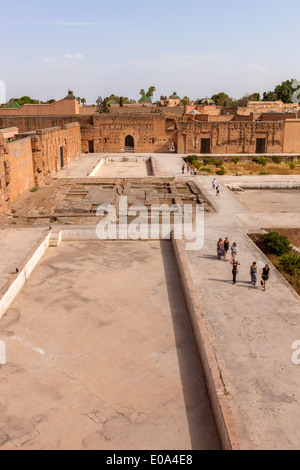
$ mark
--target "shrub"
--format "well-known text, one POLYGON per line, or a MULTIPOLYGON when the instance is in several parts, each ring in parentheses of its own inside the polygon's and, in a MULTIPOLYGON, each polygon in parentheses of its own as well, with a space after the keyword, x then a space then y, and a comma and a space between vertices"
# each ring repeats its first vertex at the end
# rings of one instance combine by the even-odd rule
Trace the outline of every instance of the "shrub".
POLYGON ((268 162, 268 159, 265 157, 258 157, 256 156, 252 158, 252 161, 262 166, 266 166, 268 162))
POLYGON ((266 171, 262 171, 264 172, 260 172, 259 175, 269 175, 270 173, 266 171))
POLYGON ((212 164, 214 159, 210 157, 207 157, 203 158, 203 164, 206 166, 210 164, 212 164))
POLYGON ((234 157, 231 159, 231 163, 232 162, 236 164, 240 162, 240 158, 238 157, 234 157))
POLYGON ((259 164, 262 166, 266 166, 268 162, 268 159, 265 157, 260 157, 259 160, 259 164))
POLYGON ((296 253, 291 253, 281 257, 279 260, 280 265, 285 269, 283 270, 292 276, 295 276, 300 275, 300 256, 296 253))
POLYGON ((288 238, 275 232, 269 232, 262 237, 262 240, 263 244, 269 253, 277 256, 281 256, 285 254, 290 252, 292 248, 288 238))
POLYGON ((272 159, 274 163, 280 164, 282 161, 281 157, 279 156, 273 156, 272 159))
POLYGON ((211 168, 207 167, 201 167, 200 170, 202 172, 206 172, 210 173, 211 172, 211 168))
POLYGON ((30 192, 33 193, 37 192, 39 190, 37 189, 39 188, 35 187, 31 189, 30 192))
POLYGON ((292 161, 289 165, 291 170, 294 170, 296 168, 296 164, 293 162, 292 161))
POLYGON ((198 161, 198 157, 195 155, 189 155, 186 159, 187 162, 190 163, 195 163, 193 162, 198 161))
POLYGON ((212 163, 217 167, 221 168, 223 166, 223 162, 222 160, 212 159, 212 163))
POLYGON ((221 176, 225 174, 226 172, 224 167, 220 168, 220 169, 216 171, 216 174, 221 176))

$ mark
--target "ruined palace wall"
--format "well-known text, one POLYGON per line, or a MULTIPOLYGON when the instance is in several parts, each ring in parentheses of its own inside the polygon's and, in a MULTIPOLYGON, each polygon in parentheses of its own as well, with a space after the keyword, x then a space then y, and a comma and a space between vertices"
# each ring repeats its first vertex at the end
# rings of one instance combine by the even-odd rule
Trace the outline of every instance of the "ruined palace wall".
POLYGON ((34 185, 33 165, 32 156, 31 139, 28 137, 17 141, 6 144, 7 154, 7 167, 6 167, 8 187, 10 195, 10 202, 13 203, 17 200, 28 190, 32 189, 34 185))
POLYGON ((80 122, 82 125, 93 124, 92 116, 82 116, 74 115, 54 116, 0 116, 0 128, 14 127, 18 128, 20 133, 23 133, 31 131, 35 131, 38 129, 47 129, 55 127, 63 128, 67 124, 76 122, 80 122))
POLYGON ((256 153, 256 138, 266 138, 266 153, 283 153, 284 126, 284 122, 206 122, 192 122, 187 124, 185 129, 186 137, 185 153, 195 152, 199 152, 201 148, 201 139, 211 139, 211 153, 256 153))
POLYGON ((168 152, 170 143, 176 143, 177 139, 177 135, 176 118, 166 118, 162 115, 152 116, 154 115, 126 116, 99 115, 101 116, 93 116, 93 125, 89 125, 81 124, 82 150, 86 154, 89 150, 89 142, 93 142, 94 150, 97 153, 121 153, 125 151, 125 140, 127 136, 132 136, 134 140, 135 153, 164 152, 168 152))
POLYGON ((256 153, 256 138, 266 138, 266 153, 282 153, 284 140, 286 149, 293 149, 296 153, 300 152, 298 141, 291 135, 298 131, 290 131, 291 127, 282 120, 272 120, 244 121, 232 120, 232 116, 218 117, 222 121, 201 121, 195 120, 188 122, 181 117, 157 113, 143 114, 110 114, 54 117, 0 118, 0 127, 7 126, 11 127, 16 126, 22 132, 50 127, 65 127, 67 123, 80 122, 82 145, 82 152, 87 153, 91 151, 99 153, 121 153, 125 151, 125 137, 130 134, 134 139, 136 153, 148 153, 155 152, 168 153, 170 144, 175 145, 177 153, 199 153, 201 149, 201 138, 211 139, 211 146, 210 151, 214 153, 256 153), (291 137, 283 138, 286 131, 291 137), (290 143, 293 137, 295 143, 290 143))
POLYGON ((32 157, 31 140, 29 137, 13 142, 9 142, 0 135, 0 213, 9 209, 11 204, 21 197, 25 192, 34 186, 33 165, 32 157))
POLYGON ((285 123, 285 130, 283 150, 284 153, 300 153, 300 119, 295 119, 291 120, 286 120, 285 123))
POLYGON ((9 208, 10 202, 10 195, 8 187, 8 175, 6 171, 7 163, 7 158, 6 141, 0 133, 0 213, 5 211, 9 208))
POLYGON ((61 161, 61 153, 62 151, 64 165, 70 163, 74 157, 81 154, 81 136, 79 123, 73 123, 71 124, 67 124, 63 130, 58 127, 54 128, 37 130, 31 137, 32 143, 33 164, 35 184, 38 186, 45 184, 47 179, 62 168, 61 161))

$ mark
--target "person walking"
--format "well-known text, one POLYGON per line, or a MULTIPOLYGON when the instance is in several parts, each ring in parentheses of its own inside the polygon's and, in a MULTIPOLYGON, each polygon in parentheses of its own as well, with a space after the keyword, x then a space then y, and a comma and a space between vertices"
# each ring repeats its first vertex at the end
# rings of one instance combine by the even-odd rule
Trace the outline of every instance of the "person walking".
POLYGON ((270 278, 270 268, 268 264, 266 264, 262 271, 262 276, 261 285, 263 286, 263 290, 266 291, 266 283, 270 278))
POLYGON ((216 179, 214 178, 212 182, 212 188, 215 192, 216 188, 216 179))
POLYGON ((216 190, 216 196, 219 197, 220 197, 220 185, 217 185, 216 190))
POLYGON ((238 249, 237 244, 235 241, 231 247, 231 261, 234 261, 238 253, 238 249))
POLYGON ((252 285, 256 286, 257 282, 257 266, 256 262, 253 262, 253 263, 250 268, 250 272, 251 280, 252 285))
POLYGON ((225 255, 224 246, 222 238, 221 237, 217 243, 217 255, 219 260, 221 259, 225 259, 225 255))
POLYGON ((224 246, 225 258, 226 260, 227 256, 230 246, 230 242, 228 237, 226 237, 224 241, 224 246))
POLYGON ((183 165, 182 168, 182 174, 185 174, 185 165, 183 165))
POLYGON ((231 262, 232 266, 233 283, 235 285, 237 282, 238 266, 240 265, 239 261, 235 260, 231 262))

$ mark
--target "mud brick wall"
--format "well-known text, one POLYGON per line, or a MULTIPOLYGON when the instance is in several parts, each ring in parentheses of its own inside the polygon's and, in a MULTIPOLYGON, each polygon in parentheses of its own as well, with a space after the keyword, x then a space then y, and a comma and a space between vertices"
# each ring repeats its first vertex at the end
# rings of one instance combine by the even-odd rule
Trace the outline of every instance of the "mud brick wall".
POLYGON ((0 116, 0 128, 13 127, 17 127, 20 133, 35 131, 38 129, 48 129, 53 127, 57 127, 64 128, 66 124, 72 123, 79 122, 83 125, 92 125, 93 121, 92 116, 66 115, 64 116, 0 116))
MULTIPOLYGON (((264 116, 262 120, 253 120, 253 117, 223 116, 204 116, 191 121, 184 120, 181 116, 169 115, 162 113, 139 114, 135 113, 127 114, 115 113, 117 114, 101 114, 77 116, 47 117, 0 118, 0 127, 18 127, 21 132, 57 127, 67 129, 68 124, 79 122, 81 131, 82 153, 88 153, 93 151, 97 153, 121 153, 125 151, 125 142, 126 136, 131 135, 134 140, 134 153, 162 153, 169 152, 169 144, 175 145, 177 153, 201 153, 201 139, 211 139, 210 152, 215 153, 256 153, 256 138, 266 138, 266 153, 281 153, 284 145, 287 149, 291 148, 296 153, 300 153, 300 145, 298 141, 291 141, 300 128, 300 124, 294 118, 296 131, 285 133, 285 119, 272 119, 273 115, 264 116)), ((56 155, 56 164, 48 165, 50 172, 59 170, 59 162, 56 155)), ((67 154, 67 162, 72 157, 77 148, 79 139, 77 135, 75 148, 67 154)), ((53 133, 50 137, 42 136, 53 146, 53 133)), ((68 141, 73 142, 73 137, 69 137, 68 141)), ((49 158, 52 163, 54 157, 49 158)), ((55 148, 60 145, 56 143, 55 148)))
POLYGON ((184 147, 184 153, 199 153, 201 150, 201 139, 211 139, 211 153, 221 154, 234 153, 256 153, 256 138, 266 138, 266 153, 279 153, 283 152, 284 132, 285 127, 284 122, 229 122, 200 122, 187 123, 184 138, 185 142, 184 147))
POLYGON ((10 193, 8 188, 9 182, 9 177, 8 162, 6 146, 6 141, 0 134, 0 213, 5 211, 9 209, 10 205, 10 193))
POLYGON ((9 194, 10 194, 10 202, 13 203, 17 200, 27 191, 34 187, 34 183, 33 166, 32 155, 31 140, 29 136, 27 138, 12 142, 6 144, 7 156, 6 165, 6 169, 9 194))
POLYGON ((83 153, 88 153, 89 149, 89 142, 93 142, 95 153, 121 153, 125 151, 125 141, 127 136, 132 136, 134 140, 135 153, 163 152, 168 152, 170 143, 177 143, 178 126, 177 124, 178 118, 174 117, 167 118, 163 115, 101 115, 97 116, 93 116, 93 124, 81 124, 82 148, 83 153))
POLYGON ((61 161, 61 153, 62 151, 64 165, 65 165, 71 162, 73 158, 81 154, 81 135, 79 123, 74 123, 70 124, 67 124, 63 130, 58 127, 39 130, 31 136, 32 142, 32 150, 35 185, 38 186, 45 184, 49 178, 62 168, 61 161))

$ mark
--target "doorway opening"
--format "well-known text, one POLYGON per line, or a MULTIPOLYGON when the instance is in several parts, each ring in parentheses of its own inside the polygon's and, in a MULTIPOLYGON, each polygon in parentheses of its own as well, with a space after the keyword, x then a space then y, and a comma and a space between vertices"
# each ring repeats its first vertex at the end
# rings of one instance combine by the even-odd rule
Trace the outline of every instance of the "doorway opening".
POLYGON ((88 142, 89 148, 89 153, 94 153, 94 141, 90 141, 88 142))
POLYGON ((266 152, 266 138, 257 138, 256 141, 256 153, 261 154, 266 152))
POLYGON ((125 139, 125 151, 128 152, 133 152, 134 154, 135 149, 134 138, 130 135, 128 135, 125 139))
POLYGON ((201 153, 207 154, 211 153, 211 139, 209 138, 202 138, 201 141, 201 153))
POLYGON ((64 168, 64 157, 63 146, 61 146, 60 149, 60 158, 61 168, 64 168))

